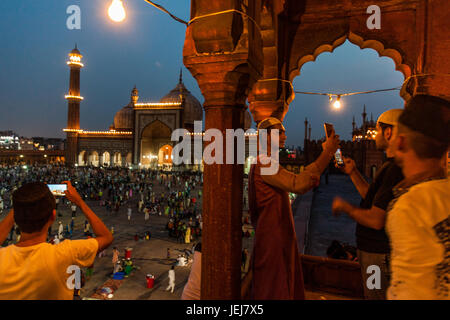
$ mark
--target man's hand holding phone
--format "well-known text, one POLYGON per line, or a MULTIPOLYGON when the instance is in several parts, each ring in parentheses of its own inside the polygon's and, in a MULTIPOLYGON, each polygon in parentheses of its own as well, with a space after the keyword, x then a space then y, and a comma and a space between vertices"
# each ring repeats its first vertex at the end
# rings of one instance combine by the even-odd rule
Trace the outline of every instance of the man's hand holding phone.
POLYGON ((333 156, 339 147, 340 142, 339 137, 339 135, 336 135, 333 128, 333 130, 331 134, 323 144, 322 142, 322 146, 324 150, 324 151, 329 152, 333 156))
POLYGON ((72 186, 70 181, 64 181, 63 183, 67 184, 67 190, 64 192, 68 200, 80 207, 83 202, 82 198, 81 197, 73 186, 72 186))

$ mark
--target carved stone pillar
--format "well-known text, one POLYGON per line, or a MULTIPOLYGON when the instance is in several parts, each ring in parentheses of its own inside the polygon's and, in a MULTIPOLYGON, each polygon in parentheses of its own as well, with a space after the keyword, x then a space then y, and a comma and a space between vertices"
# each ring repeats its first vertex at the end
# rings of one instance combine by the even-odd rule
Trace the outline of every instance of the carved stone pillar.
MULTIPOLYGON (((198 19, 187 28, 184 50, 184 63, 196 79, 205 99, 205 129, 214 128, 220 130, 225 138, 226 129, 244 128, 245 103, 249 89, 262 72, 262 52, 260 34, 251 21, 236 11, 198 19)), ((240 265, 242 236, 241 231, 243 182, 243 165, 235 164, 204 164, 203 211, 201 299, 240 299, 241 279, 240 265)), ((191 18, 232 9, 248 12, 257 21, 256 13, 261 10, 254 8, 260 6, 260 0, 252 1, 247 9, 243 7, 244 1, 236 0, 211 1, 206 0, 192 1, 191 18)), ((224 140, 223 162, 226 163, 226 144, 224 140)))
MULTIPOLYGON (((415 72, 418 76, 410 79, 407 84, 402 89, 403 94, 407 91, 410 95, 424 94, 428 94, 441 97, 450 101, 450 61, 449 57, 450 47, 450 25, 448 22, 449 17, 448 10, 448 4, 444 1, 428 1, 420 7, 418 17, 420 25, 420 30, 424 32, 418 44, 420 47, 420 55, 416 63, 415 72)), ((404 95, 408 98, 408 95, 404 95)))
POLYGON ((252 114, 254 121, 257 123, 268 117, 275 117, 283 121, 284 118, 288 110, 290 104, 295 96, 290 83, 279 79, 262 79, 254 85, 248 99, 250 103, 249 108, 252 114))

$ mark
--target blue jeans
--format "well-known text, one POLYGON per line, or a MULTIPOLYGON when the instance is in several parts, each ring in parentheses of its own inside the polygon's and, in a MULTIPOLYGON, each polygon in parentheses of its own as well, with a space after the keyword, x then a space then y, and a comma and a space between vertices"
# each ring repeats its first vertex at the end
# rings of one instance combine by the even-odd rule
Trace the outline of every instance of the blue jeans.
POLYGON ((363 282, 364 293, 365 299, 370 300, 386 300, 386 292, 388 288, 389 284, 389 279, 390 277, 388 264, 389 256, 388 254, 383 254, 366 252, 358 249, 357 252, 358 260, 361 267, 361 271, 363 282), (367 281, 370 276, 371 278, 368 283, 373 283, 373 277, 378 276, 377 272, 371 271, 367 271, 368 267, 372 265, 378 266, 380 271, 379 276, 380 289, 375 288, 371 289, 367 286, 367 281))

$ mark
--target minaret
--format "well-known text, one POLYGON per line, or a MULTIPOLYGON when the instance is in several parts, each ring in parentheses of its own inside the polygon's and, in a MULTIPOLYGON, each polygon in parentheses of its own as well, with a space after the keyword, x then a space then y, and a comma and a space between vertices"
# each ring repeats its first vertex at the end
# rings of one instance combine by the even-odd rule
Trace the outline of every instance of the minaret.
POLYGON ((312 128, 310 123, 309 126, 309 132, 308 141, 311 141, 311 132, 312 128))
POLYGON ((78 143, 78 136, 80 128, 80 102, 84 99, 80 95, 80 71, 84 66, 82 62, 81 63, 82 56, 76 45, 75 47, 69 54, 69 61, 66 61, 70 68, 70 80, 69 93, 65 97, 68 102, 68 118, 67 127, 65 130, 67 133, 67 137, 66 164, 73 165, 77 163, 78 143))
POLYGON ((136 85, 135 85, 131 93, 131 98, 130 100, 131 106, 135 107, 134 106, 138 101, 139 97, 139 93, 137 88, 136 85))
POLYGON ((355 123, 355 118, 353 115, 352 128, 352 135, 355 130, 356 122, 355 123))
POLYGON ((306 117, 304 122, 305 124, 305 134, 304 139, 307 140, 308 138, 308 121, 306 117))
POLYGON ((304 123, 305 124, 305 128, 304 145, 304 154, 306 162, 308 162, 308 129, 308 121, 306 117, 304 123))
POLYGON ((364 104, 364 109, 362 114, 363 122, 363 127, 365 127, 366 123, 366 119, 367 115, 366 111, 366 107, 364 104))

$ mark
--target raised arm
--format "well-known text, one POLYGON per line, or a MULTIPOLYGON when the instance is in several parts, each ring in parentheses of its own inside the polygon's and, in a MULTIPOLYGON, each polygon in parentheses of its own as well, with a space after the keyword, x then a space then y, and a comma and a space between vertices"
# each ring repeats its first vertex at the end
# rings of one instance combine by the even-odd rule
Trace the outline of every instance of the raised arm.
POLYGON ((277 174, 271 175, 261 175, 264 182, 272 186, 276 187, 285 191, 299 194, 303 194, 307 192, 314 187, 318 186, 320 177, 313 173, 308 171, 304 171, 300 174, 296 174, 292 173, 285 169, 280 166, 277 174))
POLYGON ((305 171, 299 174, 292 173, 280 166, 277 174, 271 175, 261 175, 262 179, 268 184, 289 192, 304 194, 313 188, 318 186, 320 182, 320 175, 328 165, 334 154, 339 146, 339 136, 334 133, 322 144, 323 148, 323 151, 316 161, 305 168, 305 171))
POLYGON ((335 153, 339 147, 339 135, 335 135, 334 130, 331 135, 322 145, 323 150, 319 157, 311 164, 304 169, 320 176, 323 172, 328 166, 335 153))
POLYGON ((98 252, 100 252, 107 248, 113 241, 113 237, 111 233, 101 220, 88 206, 81 198, 75 188, 71 185, 70 181, 64 181, 64 183, 67 183, 67 191, 64 192, 69 200, 77 205, 82 211, 86 217, 92 227, 94 233, 98 242, 98 252))
POLYGON ((336 197, 333 201, 332 205, 332 209, 333 215, 337 216, 342 212, 346 213, 354 220, 358 223, 362 225, 376 230, 380 230, 384 228, 385 224, 386 216, 386 211, 373 205, 370 209, 364 209, 354 206, 346 201, 339 197, 336 197))
POLYGON ((367 192, 369 188, 369 184, 363 177, 356 167, 354 160, 347 158, 344 157, 344 166, 340 169, 349 176, 357 190, 363 199, 366 197, 367 192))
POLYGON ((13 227, 14 225, 14 212, 12 208, 9 213, 4 220, 0 222, 0 245, 4 243, 8 236, 8 235, 13 227))

